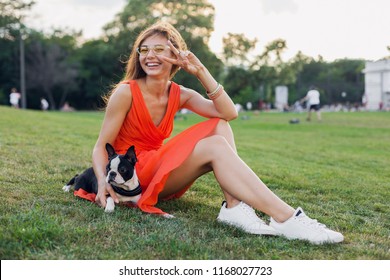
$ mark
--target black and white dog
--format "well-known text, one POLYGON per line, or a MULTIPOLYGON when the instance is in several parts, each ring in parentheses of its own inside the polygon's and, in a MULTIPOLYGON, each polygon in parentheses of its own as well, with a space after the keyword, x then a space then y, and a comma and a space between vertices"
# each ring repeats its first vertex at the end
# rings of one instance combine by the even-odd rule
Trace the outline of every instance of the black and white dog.
MULTIPOLYGON (((141 195, 142 190, 141 189, 136 172, 135 167, 137 160, 134 146, 131 146, 124 155, 118 155, 110 144, 107 142, 106 147, 109 162, 106 167, 107 176, 105 181, 110 184, 116 193, 120 202, 130 202, 137 203, 141 195)), ((84 171, 81 175, 77 175, 70 180, 63 188, 64 192, 69 192, 72 187, 76 190, 83 189, 87 192, 97 194, 98 190, 98 183, 92 167, 84 171)), ((113 212, 115 207, 114 201, 111 197, 107 197, 107 203, 105 208, 105 212, 113 212)))

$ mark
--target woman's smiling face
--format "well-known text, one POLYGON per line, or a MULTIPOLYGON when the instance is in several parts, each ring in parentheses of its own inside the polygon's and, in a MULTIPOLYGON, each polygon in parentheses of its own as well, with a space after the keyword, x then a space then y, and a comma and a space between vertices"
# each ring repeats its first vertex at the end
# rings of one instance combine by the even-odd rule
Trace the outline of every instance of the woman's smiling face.
POLYGON ((174 57, 168 45, 167 46, 168 39, 161 35, 155 35, 145 39, 139 47, 138 49, 139 57, 139 61, 141 66, 144 71, 148 76, 165 75, 169 77, 173 65, 159 58, 161 56, 174 57))

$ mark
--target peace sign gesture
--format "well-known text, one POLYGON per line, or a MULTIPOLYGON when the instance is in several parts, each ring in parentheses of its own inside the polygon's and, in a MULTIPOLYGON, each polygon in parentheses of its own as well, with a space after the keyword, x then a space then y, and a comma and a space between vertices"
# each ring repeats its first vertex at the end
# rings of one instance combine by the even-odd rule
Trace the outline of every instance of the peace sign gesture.
POLYGON ((196 56, 191 52, 187 50, 188 51, 182 51, 178 50, 168 39, 168 45, 175 57, 169 57, 162 55, 158 55, 158 57, 174 65, 176 65, 180 67, 190 74, 197 76, 200 70, 201 70, 205 67, 204 66, 196 56))

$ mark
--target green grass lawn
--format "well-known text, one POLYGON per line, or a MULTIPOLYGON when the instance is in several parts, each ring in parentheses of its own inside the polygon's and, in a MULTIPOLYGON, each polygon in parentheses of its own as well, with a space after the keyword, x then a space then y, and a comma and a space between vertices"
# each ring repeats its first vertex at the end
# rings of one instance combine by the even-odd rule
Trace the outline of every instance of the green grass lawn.
MULTIPOLYGON (((235 133, 239 154, 274 192, 294 207, 301 206, 308 215, 343 233, 346 242, 336 245, 315 246, 303 241, 290 241, 280 237, 263 237, 247 234, 237 229, 217 223, 216 219, 223 197, 215 180, 210 174, 200 178, 180 200, 159 203, 158 207, 176 216, 176 220, 143 213, 135 208, 117 207, 114 213, 108 214, 94 204, 62 191, 62 186, 73 176, 91 165, 91 152, 97 137, 103 117, 103 112, 79 112, 69 113, 14 110, 8 107, 0 107, 0 255, 1 259, 207 259, 390 259, 390 112, 323 113, 323 122, 305 122, 305 114, 273 113, 248 114, 248 120, 241 117, 230 123, 235 133), (301 124, 288 124, 291 118, 300 118, 301 124)), ((202 119, 189 114, 186 119, 176 120, 174 134, 202 119)))

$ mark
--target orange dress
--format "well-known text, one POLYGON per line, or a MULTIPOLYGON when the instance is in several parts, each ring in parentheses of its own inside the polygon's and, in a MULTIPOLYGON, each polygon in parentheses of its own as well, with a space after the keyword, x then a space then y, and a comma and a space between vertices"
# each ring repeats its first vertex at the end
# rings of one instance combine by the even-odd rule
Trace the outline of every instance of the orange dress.
MULTIPOLYGON (((213 118, 197 124, 187 129, 163 143, 170 136, 173 129, 174 119, 175 114, 180 108, 180 87, 176 83, 172 82, 170 88, 167 109, 165 115, 159 125, 155 125, 145 104, 142 93, 136 81, 133 80, 126 83, 130 86, 132 97, 132 106, 126 117, 114 143, 114 148, 118 154, 124 154, 131 145, 134 145, 138 161, 136 165, 136 170, 142 189, 142 195, 137 205, 142 211, 157 214, 166 214, 163 211, 155 206, 158 201, 158 195, 162 191, 171 171, 178 167, 188 158, 198 141, 208 136, 214 129, 219 122, 219 118, 213 118)), ((187 189, 191 186, 191 184, 178 193, 174 194, 171 198, 178 198, 184 194, 187 189)))

